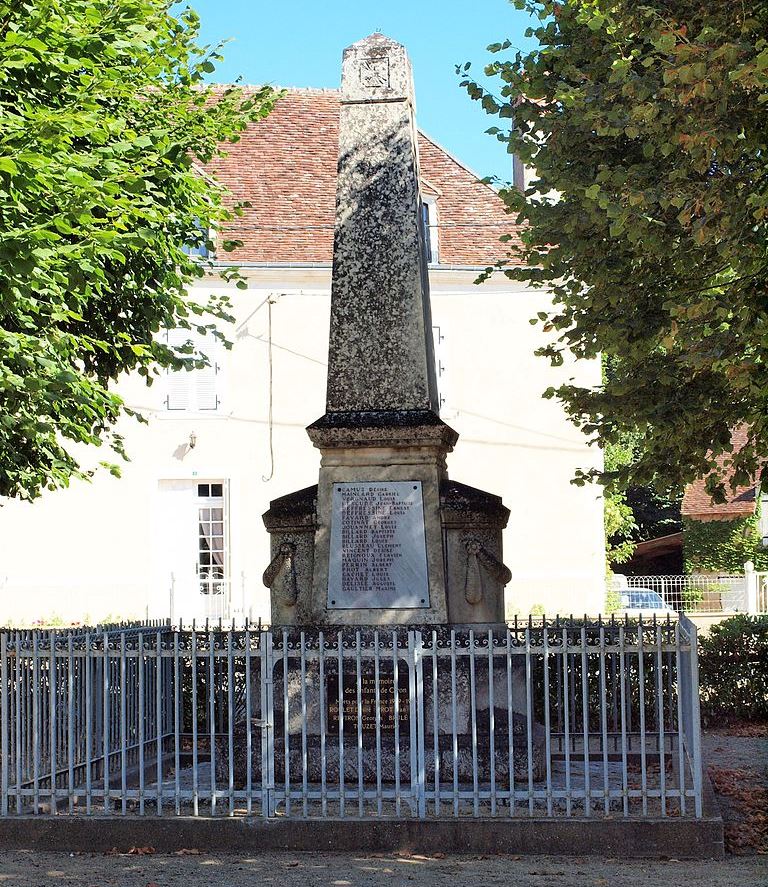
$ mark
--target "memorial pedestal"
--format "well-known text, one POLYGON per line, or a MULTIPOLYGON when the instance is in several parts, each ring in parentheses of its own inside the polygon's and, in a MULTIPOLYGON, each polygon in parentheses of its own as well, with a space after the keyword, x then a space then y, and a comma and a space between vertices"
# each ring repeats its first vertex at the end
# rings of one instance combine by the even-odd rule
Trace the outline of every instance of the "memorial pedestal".
MULTIPOLYGON (((276 753, 275 782, 377 783, 410 782, 412 762, 418 760, 429 781, 485 782, 493 771, 498 780, 542 774, 541 730, 527 719, 519 654, 503 661, 491 649, 476 658, 469 631, 462 651, 443 645, 424 674, 416 648, 379 654, 378 639, 370 646, 377 626, 425 626, 421 639, 433 638, 460 624, 500 625, 504 617, 504 587, 511 577, 502 560, 502 533, 510 514, 498 497, 449 480, 445 463, 459 436, 440 419, 434 356, 411 73, 404 47, 377 33, 345 50, 343 61, 326 413, 306 430, 322 456, 318 485, 273 501, 263 519, 271 537, 271 561, 263 576, 271 594, 273 627, 302 628, 300 647, 317 627, 325 630, 325 641, 343 626, 358 626, 354 656, 345 655, 343 632, 337 633, 337 661, 343 661, 341 677, 322 648, 286 677, 284 698, 275 698, 273 742, 276 753), (407 662, 408 686, 396 676, 392 656, 407 662), (365 652, 359 646, 361 635, 368 639, 365 652), (318 659, 327 665, 321 678, 318 659)), ((253 729, 253 774, 260 774, 260 725, 239 725, 235 783, 243 785, 246 734, 253 729)), ((408 644, 418 644, 418 630, 408 633, 408 644)), ((283 650, 283 663, 297 655, 283 650)))
MULTIPOLYGON (((545 775, 543 727, 529 720, 525 692, 525 664, 522 656, 495 656, 491 681, 488 658, 480 652, 471 662, 465 651, 466 632, 458 647, 463 653, 452 659, 440 654, 436 663, 427 651, 416 676, 416 666, 399 657, 396 672, 391 650, 370 631, 356 633, 356 639, 347 630, 342 643, 345 651, 362 642, 363 657, 344 659, 341 683, 339 679, 338 644, 321 666, 317 659, 305 660, 303 667, 292 653, 288 658, 285 678, 286 659, 278 658, 274 665, 273 678, 276 689, 271 734, 275 747, 275 784, 320 783, 339 786, 342 757, 345 783, 355 786, 361 777, 365 785, 411 783, 411 760, 417 755, 416 742, 423 748, 423 767, 427 783, 450 785, 455 777, 461 785, 471 785, 476 775, 483 783, 493 774, 497 782, 509 782, 511 765, 515 782, 530 778, 537 782, 545 775), (371 659, 373 643, 379 648, 377 662, 371 659)), ((247 722, 241 720, 234 728, 233 780, 236 788, 241 788, 247 780, 247 722)), ((255 717, 251 723, 251 781, 261 780, 263 719, 255 717)), ((229 763, 228 750, 222 742, 217 749, 217 775, 227 784, 229 763)), ((259 686, 261 663, 252 663, 251 686, 259 686)), ((427 628, 424 638, 433 635, 427 628)))

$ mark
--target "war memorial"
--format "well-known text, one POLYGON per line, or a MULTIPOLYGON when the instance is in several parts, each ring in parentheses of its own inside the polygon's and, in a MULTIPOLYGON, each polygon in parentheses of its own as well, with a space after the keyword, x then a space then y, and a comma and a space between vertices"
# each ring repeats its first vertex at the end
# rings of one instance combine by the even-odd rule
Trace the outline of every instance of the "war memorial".
POLYGON ((701 763, 695 626, 684 617, 657 623, 563 618, 504 622, 504 587, 510 577, 501 546, 509 512, 498 496, 449 479, 447 461, 459 437, 439 416, 410 64, 403 46, 376 33, 344 51, 326 410, 306 431, 321 457, 318 484, 274 499, 264 518, 272 553, 263 578, 271 596, 272 625, 156 624, 104 626, 63 631, 0 632, 0 838, 6 846, 100 850, 120 846, 375 850, 384 849, 596 853, 705 856, 722 855, 722 821, 708 810, 701 763))
MULTIPOLYGON (((426 254, 422 218, 412 73, 404 47, 377 33, 345 50, 342 69, 341 110, 326 413, 306 430, 321 454, 319 485, 274 500, 264 519, 272 540, 273 560, 264 576, 271 591, 273 627, 357 627, 368 644, 394 626, 417 626, 444 640, 450 631, 472 626, 493 638, 494 626, 504 633, 504 586, 511 576, 502 559, 502 532, 510 514, 498 496, 449 480, 446 461, 459 436, 439 417, 426 254)), ((453 715, 460 760, 459 777, 471 779, 471 732, 489 730, 488 661, 482 660, 475 676, 485 689, 478 710, 471 713, 468 661, 459 662, 452 675, 442 674, 423 688, 424 702, 453 715)), ((386 676, 375 676, 369 649, 361 676, 360 698, 366 779, 375 775, 376 712, 386 745, 392 745, 394 700, 405 717, 409 712, 408 670, 400 669, 397 695, 389 661, 386 676)), ((305 674, 304 687, 318 713, 309 725, 314 750, 318 734, 319 696, 326 693, 330 731, 338 724, 339 673, 326 671, 324 688, 315 670, 305 674)), ((344 696, 350 753, 356 746, 357 691, 354 661, 348 663, 344 696)), ((523 687, 518 668, 510 669, 520 713, 514 720, 520 762, 527 761, 523 687)), ((499 662, 493 668, 497 695, 506 693, 507 675, 499 662)), ((507 734, 507 712, 499 710, 496 728, 507 734)), ((508 760, 499 755, 499 778, 507 777, 508 760)), ((432 731, 425 739, 435 755, 441 756, 432 731)), ((534 755, 535 778, 541 775, 541 752, 534 755)), ((353 776, 355 754, 347 754, 347 766, 353 776)))

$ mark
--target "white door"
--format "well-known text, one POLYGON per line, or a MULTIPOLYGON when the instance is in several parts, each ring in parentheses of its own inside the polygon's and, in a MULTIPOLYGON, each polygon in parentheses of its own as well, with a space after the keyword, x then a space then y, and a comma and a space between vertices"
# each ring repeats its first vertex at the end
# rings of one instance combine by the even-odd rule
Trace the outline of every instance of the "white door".
POLYGON ((212 618, 230 618, 229 535, 226 480, 185 479, 160 481, 155 536, 157 549, 156 553, 158 597, 169 601, 166 610, 173 621, 212 618))
POLYGON ((196 507, 198 531, 196 565, 199 592, 204 617, 229 619, 231 615, 231 585, 230 581, 227 485, 224 480, 198 481, 196 491, 196 507))

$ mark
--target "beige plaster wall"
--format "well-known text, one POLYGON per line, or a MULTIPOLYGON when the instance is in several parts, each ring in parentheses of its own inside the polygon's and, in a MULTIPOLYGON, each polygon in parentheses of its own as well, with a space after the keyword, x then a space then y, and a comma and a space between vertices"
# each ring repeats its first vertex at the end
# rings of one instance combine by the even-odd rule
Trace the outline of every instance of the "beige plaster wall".
MULTIPOLYGON (((0 623, 57 617, 69 620, 169 615, 171 583, 167 551, 178 543, 178 529, 160 489, 175 480, 229 479, 232 595, 235 610, 266 618, 270 607, 260 577, 269 559, 269 542, 260 517, 271 499, 317 482, 319 459, 303 428, 323 413, 329 312, 330 269, 250 269, 248 292, 229 288, 237 321, 228 334, 235 344, 223 359, 222 402, 216 414, 168 414, 162 378, 149 389, 139 379, 125 378, 119 389, 131 406, 142 408, 149 421, 145 427, 130 420, 122 424, 131 458, 119 481, 100 470, 91 484, 75 483, 34 503, 8 502, 0 510, 0 623), (272 448, 269 441, 269 297, 271 301, 272 363, 272 448), (197 445, 188 448, 193 431, 197 445)), ((602 503, 595 489, 570 485, 576 467, 590 468, 600 456, 567 421, 556 403, 540 398, 545 387, 572 378, 585 385, 600 381, 597 363, 568 364, 556 370, 532 354, 541 341, 541 331, 527 322, 542 305, 543 294, 514 290, 509 281, 475 287, 473 271, 434 270, 431 274, 433 319, 444 337, 437 354, 443 363, 444 419, 462 435, 447 465, 452 478, 501 495, 512 512, 505 538, 505 559, 514 576, 507 590, 507 612, 525 614, 536 604, 551 612, 597 612, 603 600, 602 503)), ((196 615, 195 591, 181 588, 177 576, 176 615, 196 615)), ((89 464, 110 457, 106 451, 90 450, 83 455, 89 464)), ((195 293, 198 297, 222 285, 217 282, 195 293)))

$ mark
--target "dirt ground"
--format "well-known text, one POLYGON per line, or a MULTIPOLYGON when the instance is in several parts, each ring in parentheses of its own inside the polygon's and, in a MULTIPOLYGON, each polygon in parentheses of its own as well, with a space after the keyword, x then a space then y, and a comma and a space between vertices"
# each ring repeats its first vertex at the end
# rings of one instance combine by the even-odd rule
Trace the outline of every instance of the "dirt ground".
POLYGON ((754 799, 754 788, 768 785, 768 729, 764 735, 750 736, 705 732, 702 745, 705 765, 717 776, 723 792, 718 795, 726 825, 737 838, 746 836, 744 844, 731 839, 731 849, 736 853, 719 862, 669 859, 634 861, 586 857, 441 855, 372 854, 368 855, 309 853, 253 855, 213 854, 188 851, 175 854, 127 855, 81 854, 0 850, 0 887, 198 887, 247 887, 259 885, 286 887, 375 887, 382 884, 432 887, 491 887, 495 885, 533 887, 556 884, 571 887, 683 887, 694 884, 708 887, 768 887, 768 854, 760 852, 751 823, 762 814, 744 805, 744 792, 754 799))
POLYGON ((282 887, 377 887, 381 884, 430 887, 444 887, 448 882, 458 887, 490 887, 494 885, 533 887, 555 884, 571 887, 686 887, 696 883, 708 887, 764 887, 768 882, 768 856, 733 857, 721 862, 603 860, 581 857, 453 856, 439 859, 416 855, 287 854, 254 856, 201 854, 195 855, 110 856, 83 854, 12 852, 0 852, 0 885, 7 887, 187 887, 202 885, 213 887, 248 887, 258 885, 278 885, 282 887))
POLYGON ((702 735, 703 762, 713 786, 724 823, 726 852, 739 855, 768 852, 768 724, 737 727, 728 732, 704 731, 702 735))

